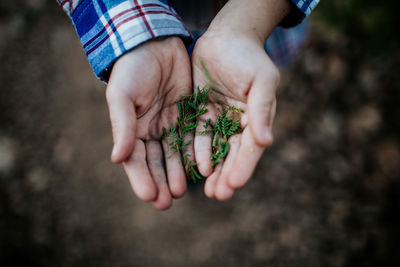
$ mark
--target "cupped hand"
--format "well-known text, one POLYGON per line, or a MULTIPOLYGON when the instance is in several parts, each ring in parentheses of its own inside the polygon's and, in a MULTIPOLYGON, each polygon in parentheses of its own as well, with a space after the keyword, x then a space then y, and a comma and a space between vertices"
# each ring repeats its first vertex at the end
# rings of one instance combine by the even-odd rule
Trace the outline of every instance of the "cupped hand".
POLYGON ((179 37, 170 37, 163 39, 153 40, 139 46, 117 60, 113 67, 106 93, 112 127, 114 146, 110 159, 115 163, 123 163, 124 168, 133 189, 138 198, 144 201, 151 201, 156 208, 160 210, 168 209, 172 203, 172 198, 182 197, 186 190, 186 179, 179 155, 169 153, 167 146, 161 139, 164 127, 168 129, 175 124, 178 112, 176 102, 182 94, 187 94, 191 92, 191 77, 190 62, 184 45, 179 37))
MULTIPOLYGON (((202 175, 208 177, 205 184, 205 193, 208 197, 226 200, 232 197, 235 190, 245 185, 250 178, 265 148, 271 144, 273 140, 271 131, 276 107, 275 92, 279 82, 279 72, 264 50, 262 43, 256 38, 250 38, 244 35, 227 30, 223 32, 207 32, 197 41, 192 57, 193 81, 196 86, 213 88, 210 94, 209 112, 200 119, 204 123, 209 117, 214 123, 218 112, 227 106, 235 106, 245 111, 241 116, 242 133, 233 136, 229 139, 230 150, 224 162, 220 163, 213 169, 210 158, 212 152, 211 148, 212 136, 199 135, 195 136, 195 154, 199 170, 202 175)), ((201 131, 202 123, 199 127, 201 131)))

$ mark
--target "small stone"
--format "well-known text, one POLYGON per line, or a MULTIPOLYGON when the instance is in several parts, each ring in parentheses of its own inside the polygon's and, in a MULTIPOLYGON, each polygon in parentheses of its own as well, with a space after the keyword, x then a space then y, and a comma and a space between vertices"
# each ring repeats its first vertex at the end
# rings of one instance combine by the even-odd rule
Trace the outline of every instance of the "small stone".
POLYGON ((332 157, 327 163, 327 165, 329 169, 329 176, 332 180, 333 181, 337 183, 343 182, 349 175, 351 171, 351 167, 350 167, 348 162, 345 158, 338 156, 334 157, 332 157))
POLYGON ((45 191, 48 187, 49 180, 49 176, 48 172, 44 169, 39 167, 40 168, 33 169, 28 175, 28 182, 31 189, 35 192, 39 193, 45 191))
POLYGON ((63 138, 60 138, 56 143, 54 147, 54 157, 57 162, 62 164, 66 164, 70 162, 72 159, 74 150, 73 149, 73 145, 67 142, 67 139, 63 138))
POLYGON ((361 87, 367 94, 371 94, 379 89, 379 78, 376 70, 371 69, 373 68, 368 68, 366 67, 359 72, 359 83, 363 86, 361 87))
POLYGON ((306 157, 307 155, 307 150, 300 142, 292 141, 287 143, 281 148, 280 155, 283 160, 291 164, 298 165, 302 163, 306 157))
POLYGON ((5 137, 0 137, 0 173, 6 173, 10 171, 14 168, 16 156, 16 151, 15 144, 12 139, 5 137))
POLYGON ((9 19, 2 21, 0 21, 0 56, 2 54, 1 53, 5 53, 5 49, 10 42, 10 40, 11 40, 19 36, 23 33, 24 28, 26 24, 24 17, 21 15, 15 15, 9 19))
POLYGON ((288 247, 297 247, 301 245, 302 241, 302 235, 301 228, 298 226, 291 225, 285 229, 282 229, 279 234, 279 240, 281 245, 288 247))
POLYGON ((331 208, 329 211, 328 221, 330 225, 337 227, 343 225, 344 221, 349 216, 350 212, 348 203, 344 201, 335 201, 331 204, 331 208))
POLYGON ((348 125, 348 132, 351 138, 354 139, 364 140, 367 137, 372 133, 377 131, 379 129, 381 122, 381 116, 379 112, 375 107, 371 106, 365 106, 353 113, 350 117, 348 125))
POLYGON ((319 56, 312 52, 309 52, 304 58, 304 68, 307 73, 317 76, 323 74, 325 69, 324 66, 323 62, 319 56))
POLYGON ((314 135, 314 139, 317 139, 323 142, 329 141, 330 142, 334 144, 338 139, 340 135, 342 128, 342 122, 340 118, 336 113, 332 112, 327 112, 323 114, 321 118, 318 122, 318 124, 315 130, 317 131, 312 135, 314 135))
POLYGON ((256 243, 254 248, 253 255, 254 259, 260 261, 267 261, 273 259, 275 255, 276 255, 279 248, 279 245, 274 242, 262 241, 264 242, 258 242, 256 243))
POLYGON ((44 6, 45 0, 29 0, 26 2, 28 6, 29 7, 35 10, 39 10, 44 6))
POLYGON ((327 66, 328 73, 328 77, 333 80, 336 81, 343 81, 345 77, 346 71, 346 66, 343 58, 338 55, 333 55, 329 58, 328 63, 328 68, 327 66))
POLYGON ((395 141, 387 140, 378 144, 375 148, 375 154, 376 158, 381 170, 387 175, 395 175, 399 173, 400 159, 400 144, 395 141))
POLYGON ((26 24, 26 20, 24 16, 20 15, 14 15, 8 22, 8 29, 9 37, 14 38, 23 34, 26 24))

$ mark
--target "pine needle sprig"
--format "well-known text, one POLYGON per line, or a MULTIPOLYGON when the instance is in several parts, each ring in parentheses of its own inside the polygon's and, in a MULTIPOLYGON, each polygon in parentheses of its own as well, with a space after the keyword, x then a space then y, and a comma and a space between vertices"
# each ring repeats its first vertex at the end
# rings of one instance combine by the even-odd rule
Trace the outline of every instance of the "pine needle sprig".
POLYGON ((237 134, 242 132, 242 129, 240 125, 240 119, 236 118, 238 113, 243 113, 244 110, 231 106, 222 111, 218 116, 214 128, 214 136, 212 144, 212 155, 211 159, 212 161, 212 165, 214 166, 222 161, 226 157, 229 150, 229 145, 228 140, 232 135, 237 134))
POLYGON ((213 127, 211 119, 207 119, 204 125, 204 130, 195 132, 199 125, 199 117, 208 112, 207 106, 208 102, 208 95, 211 88, 206 88, 200 89, 197 85, 195 92, 190 95, 182 95, 181 100, 177 101, 177 105, 179 114, 177 118, 177 128, 173 124, 168 131, 164 127, 162 138, 167 144, 168 149, 181 155, 181 161, 185 168, 186 175, 195 182, 204 178, 199 173, 196 162, 189 160, 192 155, 185 152, 185 148, 192 142, 192 138, 185 141, 187 134, 192 133, 202 135, 213 134, 212 149, 212 154, 211 159, 213 167, 223 160, 227 155, 229 151, 229 146, 228 139, 235 134, 241 133, 242 129, 237 114, 244 111, 231 105, 219 113, 213 127))

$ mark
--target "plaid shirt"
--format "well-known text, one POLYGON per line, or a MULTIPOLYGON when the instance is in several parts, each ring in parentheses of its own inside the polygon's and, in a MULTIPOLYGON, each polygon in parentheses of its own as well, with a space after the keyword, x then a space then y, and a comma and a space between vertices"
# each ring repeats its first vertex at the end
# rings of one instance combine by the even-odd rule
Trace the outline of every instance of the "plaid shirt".
MULTIPOLYGON (((115 61, 122 55, 128 51, 145 42, 158 37, 167 36, 181 36, 188 46, 193 38, 191 34, 175 11, 168 2, 168 0, 57 0, 61 6, 71 18, 78 34, 89 61, 96 75, 103 80, 107 80, 110 69, 115 61)), ((304 17, 309 15, 315 6, 318 4, 319 0, 290 0, 296 5, 298 9, 304 17)), ((272 54, 285 54, 276 52, 267 49, 272 54)), ((272 45, 276 50, 277 45, 272 45)))

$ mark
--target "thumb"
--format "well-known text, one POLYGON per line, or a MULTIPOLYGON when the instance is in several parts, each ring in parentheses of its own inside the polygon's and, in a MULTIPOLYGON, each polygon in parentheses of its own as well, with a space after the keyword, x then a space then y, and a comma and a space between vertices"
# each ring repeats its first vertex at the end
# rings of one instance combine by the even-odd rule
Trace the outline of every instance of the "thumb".
POLYGON ((109 113, 111 122, 114 145, 111 156, 111 161, 114 163, 120 163, 127 159, 131 155, 134 148, 135 141, 136 127, 136 114, 134 105, 129 97, 114 90, 107 90, 107 101, 109 109, 109 113))
POLYGON ((275 94, 280 78, 278 69, 274 69, 273 71, 269 71, 268 74, 260 73, 256 77, 253 83, 248 96, 249 124, 250 129, 257 144, 261 146, 267 146, 271 145, 273 141, 272 130, 272 125, 275 114, 276 104, 276 99, 275 94))

